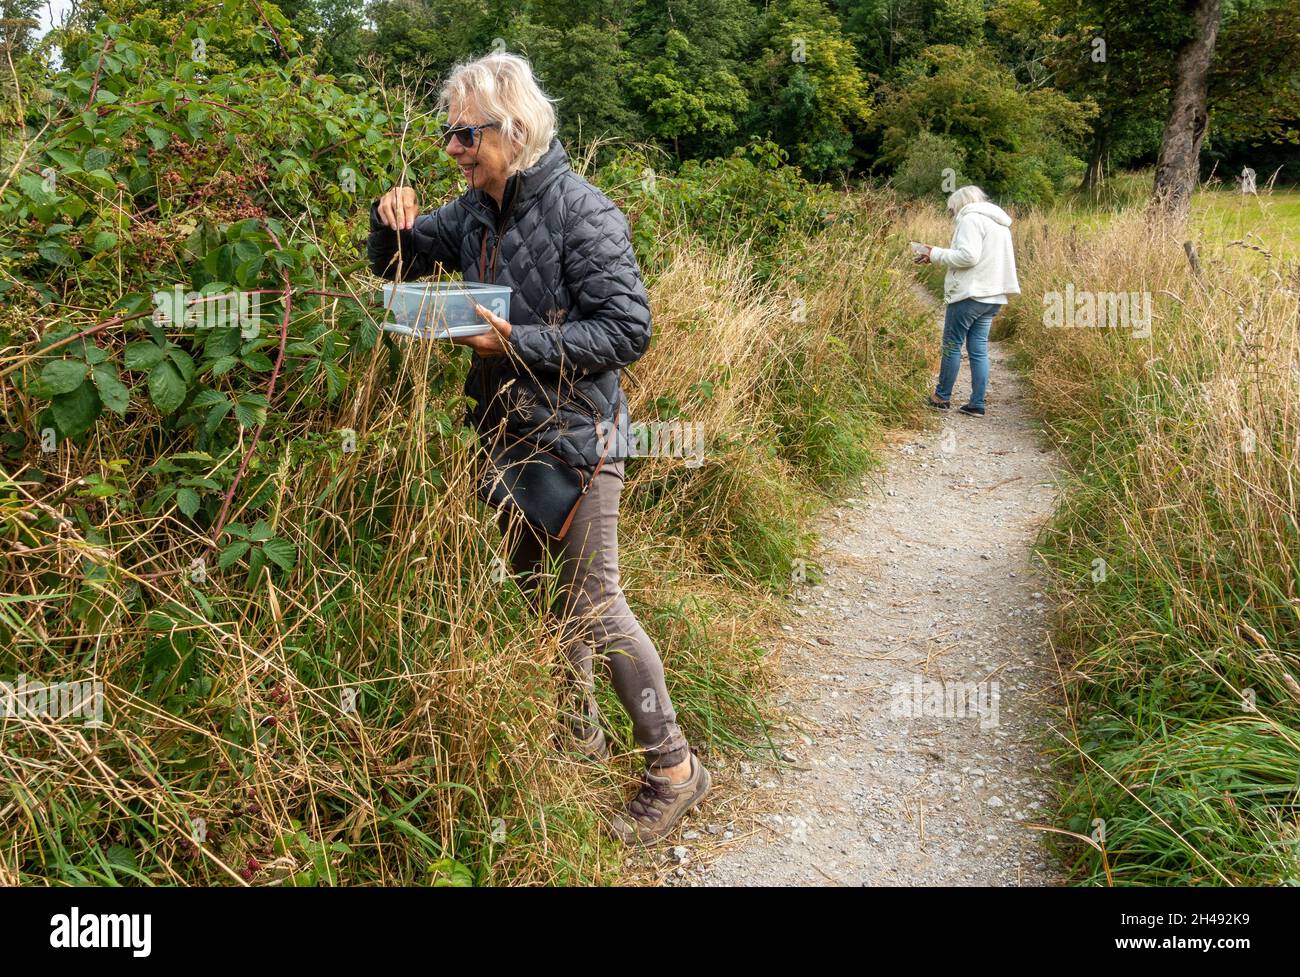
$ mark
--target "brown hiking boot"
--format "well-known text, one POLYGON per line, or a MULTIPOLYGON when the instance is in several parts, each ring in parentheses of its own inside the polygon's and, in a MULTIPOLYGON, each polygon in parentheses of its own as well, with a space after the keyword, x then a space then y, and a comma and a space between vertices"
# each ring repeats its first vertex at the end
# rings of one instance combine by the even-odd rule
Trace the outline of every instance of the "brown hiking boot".
POLYGON ((692 766, 691 777, 681 784, 673 785, 667 776, 658 776, 647 769, 643 775, 643 783, 637 794, 630 800, 625 811, 613 819, 612 829, 615 836, 629 846, 654 844, 668 835, 683 815, 703 798, 711 785, 711 775, 692 753, 690 757, 692 766))

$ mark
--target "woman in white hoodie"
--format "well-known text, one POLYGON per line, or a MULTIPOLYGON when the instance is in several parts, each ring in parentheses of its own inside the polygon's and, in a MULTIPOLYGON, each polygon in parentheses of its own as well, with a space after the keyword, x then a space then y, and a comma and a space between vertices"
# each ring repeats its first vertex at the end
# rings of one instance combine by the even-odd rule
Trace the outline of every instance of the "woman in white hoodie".
POLYGON ((916 258, 917 263, 932 263, 947 267, 943 292, 946 304, 941 366, 937 387, 927 400, 931 408, 949 410, 951 393, 960 367, 962 346, 967 347, 971 373, 971 400, 959 409, 964 413, 977 416, 985 415, 985 396, 989 372, 987 346, 992 320, 1011 295, 1019 293, 1010 228, 1012 219, 976 186, 962 186, 947 198, 947 208, 956 221, 950 248, 924 246, 916 258))

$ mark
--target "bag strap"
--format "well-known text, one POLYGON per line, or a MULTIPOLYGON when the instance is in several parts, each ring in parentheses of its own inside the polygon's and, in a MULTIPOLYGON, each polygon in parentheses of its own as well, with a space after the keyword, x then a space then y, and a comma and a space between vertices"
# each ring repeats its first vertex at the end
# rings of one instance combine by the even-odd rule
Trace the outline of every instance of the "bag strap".
MULTIPOLYGON (((487 239, 488 231, 485 229, 481 237, 480 259, 479 263, 480 281, 488 281, 487 274, 487 239)), ((492 270, 492 275, 491 282, 495 284, 497 268, 497 259, 499 252, 499 246, 493 249, 491 266, 492 270)))
MULTIPOLYGON (((504 213, 500 215, 497 223, 496 234, 491 263, 491 284, 496 282, 500 244, 500 237, 513 214, 519 193, 522 175, 517 174, 508 180, 507 187, 508 196, 504 213)), ((480 271, 480 281, 487 281, 487 231, 485 228, 481 240, 479 269, 480 271)))
POLYGON ((616 437, 619 425, 619 418, 617 410, 614 416, 614 421, 610 439, 606 443, 599 460, 593 471, 591 478, 587 481, 580 493, 579 497, 570 511, 556 538, 563 539, 570 527, 572 521, 583 499, 589 491, 607 459, 611 444, 616 437))

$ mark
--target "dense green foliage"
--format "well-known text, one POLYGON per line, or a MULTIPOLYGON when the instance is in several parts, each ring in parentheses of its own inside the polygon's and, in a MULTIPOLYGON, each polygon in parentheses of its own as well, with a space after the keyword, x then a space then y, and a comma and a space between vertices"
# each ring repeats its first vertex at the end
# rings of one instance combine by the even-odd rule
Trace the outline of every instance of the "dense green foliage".
MULTIPOLYGON (((65 38, 61 68, 28 61, 4 104, 0 197, 0 676, 101 677, 111 688, 107 726, 7 730, 0 765, 18 803, 1 821, 4 881, 315 884, 397 882, 606 881, 622 869, 596 817, 620 794, 620 769, 578 771, 553 756, 561 666, 554 632, 513 582, 492 575, 500 534, 472 491, 471 433, 459 423, 467 350, 398 341, 378 329, 377 282, 361 261, 369 201, 404 174, 430 206, 461 190, 418 96, 353 75, 325 76, 275 5, 160 6, 65 38), (89 780, 76 773, 85 748, 102 765, 89 780)), ((624 145, 588 174, 624 207, 656 306, 656 342, 628 379, 639 416, 712 420, 707 465, 631 463, 620 536, 630 593, 672 671, 673 698, 695 745, 752 752, 765 742, 755 700, 763 683, 756 625, 806 549, 809 500, 872 462, 866 435, 909 410, 925 369, 924 318, 910 312, 878 209, 806 182, 778 145, 761 140, 659 173, 664 157, 624 145), (806 324, 790 321, 792 293, 809 304, 806 324), (890 327, 860 328, 859 309, 890 327), (825 378, 804 384, 795 364, 825 378)), ((615 741, 630 748, 630 722, 602 688, 615 741)))
MULTIPOLYGON (((1046 203, 1073 177, 1077 180, 1081 166, 1068 150, 1085 133, 1091 102, 1073 102, 1054 89, 1021 90, 1011 73, 981 49, 937 46, 926 49, 913 79, 887 91, 875 121, 883 128, 883 159, 900 167, 906 179, 918 179, 918 169, 936 156, 936 143, 924 137, 936 135, 949 143, 956 154, 945 164, 997 197, 1030 203, 1046 203)), ((954 177, 946 182, 950 192, 959 185, 954 177)), ((943 184, 935 183, 924 189, 937 193, 943 184)))
MULTIPOLYGON (((882 178, 928 199, 973 180, 1004 201, 1040 205, 1114 166, 1149 161, 1158 145, 1175 44, 1188 30, 1182 4, 1049 0, 472 0, 292 0, 214 5, 197 0, 95 0, 70 27, 36 39, 29 0, 4 0, 1 14, 0 163, 0 674, 107 675, 118 697, 113 727, 93 742, 48 732, 14 737, 2 758, 15 801, 0 824, 0 881, 265 881, 251 865, 275 857, 288 883, 604 881, 623 863, 600 846, 593 802, 573 785, 617 793, 614 780, 547 773, 554 643, 514 585, 484 586, 499 538, 467 489, 471 435, 459 422, 465 351, 405 347, 377 328, 376 287, 361 258, 368 202, 397 181, 416 186, 426 207, 460 191, 429 110, 439 77, 456 62, 496 48, 526 53, 560 106, 561 132, 582 171, 623 207, 656 304, 656 343, 628 380, 644 414, 716 421, 706 466, 629 467, 626 570, 673 673, 674 694, 693 742, 747 751, 764 737, 754 718, 764 656, 752 626, 806 548, 808 499, 869 467, 877 426, 908 416, 927 371, 927 318, 910 305, 892 195, 831 189, 841 176, 882 178), (223 829, 202 859, 186 825, 199 812, 223 829), (335 693, 364 690, 360 712, 341 716, 335 693), (82 747, 107 770, 81 781, 82 747)), ((1257 502, 1279 531, 1260 534, 1217 487, 1170 502, 1146 455, 1182 458, 1166 375, 1120 355, 1105 369, 1040 337, 1031 362, 1045 391, 1099 369, 1087 397, 1070 398, 1053 419, 1084 475, 1050 541, 1059 574, 1086 567, 1096 545, 1125 539, 1150 562, 1083 601, 1071 635, 1100 672, 1079 746, 1134 783, 1151 762, 1169 773, 1152 794, 1161 816, 1214 836, 1202 852, 1132 810, 1124 789, 1082 778, 1068 809, 1081 834, 1099 802, 1113 823, 1115 860, 1081 863, 1092 876, 1144 881, 1285 878, 1293 839, 1293 759, 1254 718, 1236 723, 1234 690, 1196 670, 1184 651, 1231 652, 1227 675, 1259 684, 1293 730, 1295 570, 1268 547, 1296 533, 1280 487, 1257 502), (1185 599, 1188 573, 1213 581, 1205 601, 1185 599), (1227 546, 1178 549, 1198 532, 1227 546)), ((1296 5, 1275 0, 1229 1, 1212 82, 1208 162, 1267 170, 1300 140, 1296 5)), ((1033 237, 1061 275, 1076 268, 1076 238, 1057 227, 1033 237)), ((1147 245, 1137 230, 1097 274, 1145 274, 1126 257, 1147 245)), ((1169 295, 1185 285, 1178 246, 1161 252, 1169 295)), ((1179 362, 1178 384, 1197 382, 1210 346, 1179 362)), ((1236 435, 1207 427, 1194 446, 1207 456, 1236 435)), ((1145 195, 1132 178, 1112 182, 1108 201, 1145 195)), ((1206 311, 1234 350, 1228 306, 1206 311)))
MULTIPOLYGON (((571 145, 607 139, 656 143, 677 161, 725 156, 757 139, 771 140, 808 175, 823 180, 842 174, 896 175, 909 193, 942 193, 927 175, 936 160, 933 135, 955 142, 945 165, 1017 202, 1043 202, 1077 181, 1085 166, 1094 185, 1113 168, 1153 162, 1165 120, 1176 45, 1190 28, 1184 5, 1174 0, 1143 4, 1096 0, 733 0, 616 0, 612 3, 504 0, 286 0, 278 5, 290 29, 321 72, 407 84, 416 103, 432 100, 438 79, 457 62, 492 49, 528 55, 546 89, 559 99, 561 134, 571 145)), ((1244 162, 1263 174, 1290 160, 1282 179, 1300 178, 1289 150, 1300 138, 1300 8, 1287 0, 1228 0, 1211 81, 1212 124, 1205 150, 1206 164, 1237 172, 1244 162)), ((145 17, 183 33, 186 0, 89 0, 78 29, 86 29, 104 9, 123 22, 145 17)))

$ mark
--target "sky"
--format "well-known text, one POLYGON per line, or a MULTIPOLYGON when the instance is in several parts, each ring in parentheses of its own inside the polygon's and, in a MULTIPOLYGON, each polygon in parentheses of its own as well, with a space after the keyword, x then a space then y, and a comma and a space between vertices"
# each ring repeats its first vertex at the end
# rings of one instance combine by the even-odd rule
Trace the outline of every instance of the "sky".
POLYGON ((55 23, 59 22, 70 8, 70 0, 45 0, 39 15, 40 23, 39 33, 44 34, 55 23))

